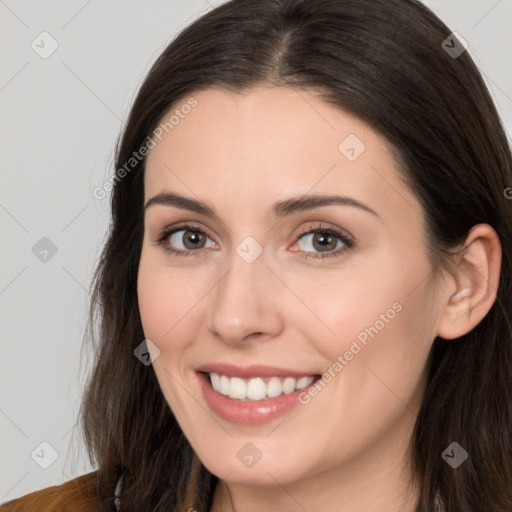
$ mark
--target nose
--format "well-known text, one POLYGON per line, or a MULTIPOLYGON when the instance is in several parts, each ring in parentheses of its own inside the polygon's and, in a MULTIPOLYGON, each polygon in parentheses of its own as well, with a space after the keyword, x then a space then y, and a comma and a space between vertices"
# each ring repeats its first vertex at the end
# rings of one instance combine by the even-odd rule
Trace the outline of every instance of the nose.
POLYGON ((267 266, 267 262, 262 253, 253 263, 248 263, 234 251, 228 263, 228 270, 224 270, 215 290, 212 294, 208 314, 208 327, 211 332, 227 344, 237 344, 260 338, 271 338, 280 334, 284 324, 281 309, 279 305, 280 292, 279 288, 282 284, 267 266))

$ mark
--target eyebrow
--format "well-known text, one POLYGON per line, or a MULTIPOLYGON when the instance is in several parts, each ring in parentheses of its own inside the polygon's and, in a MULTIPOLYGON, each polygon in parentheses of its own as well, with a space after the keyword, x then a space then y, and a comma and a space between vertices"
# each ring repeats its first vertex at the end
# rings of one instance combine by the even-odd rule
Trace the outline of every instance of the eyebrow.
MULTIPOLYGON (((351 206, 372 214, 380 219, 380 216, 371 208, 365 204, 355 199, 346 196, 334 195, 308 195, 307 197, 299 196, 275 203, 272 212, 274 217, 279 218, 325 206, 334 205, 351 206)), ((145 211, 152 206, 157 205, 162 205, 171 207, 175 207, 191 211, 212 219, 220 220, 213 208, 201 201, 182 196, 175 193, 163 192, 148 200, 145 206, 145 211)))

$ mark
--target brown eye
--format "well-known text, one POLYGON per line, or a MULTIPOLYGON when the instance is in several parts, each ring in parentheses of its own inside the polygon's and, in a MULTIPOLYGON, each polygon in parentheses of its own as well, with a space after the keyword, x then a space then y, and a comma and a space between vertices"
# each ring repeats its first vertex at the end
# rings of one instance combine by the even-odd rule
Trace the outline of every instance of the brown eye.
POLYGON ((174 233, 173 236, 177 236, 177 240, 182 241, 184 246, 189 249, 193 249, 202 248, 205 243, 205 238, 202 233, 198 231, 186 230, 181 230, 174 233), (179 235, 177 234, 184 231, 184 235, 179 235))
POLYGON ((309 230, 298 237, 297 244, 299 247, 302 245, 301 251, 304 252, 307 258, 322 258, 340 255, 354 246, 354 242, 350 236, 335 228, 318 226, 314 227, 310 226, 309 230), (313 249, 308 251, 308 245, 313 249))
MULTIPOLYGON (((189 255, 193 256, 201 254, 206 246, 207 240, 211 238, 202 230, 193 226, 184 226, 176 228, 168 228, 163 231, 155 242, 156 244, 161 245, 166 252, 176 255, 189 255)), ((212 240, 210 247, 214 247, 215 245, 212 240)))
POLYGON ((335 236, 320 232, 316 232, 318 233, 314 233, 312 242, 316 250, 322 251, 327 250, 327 251, 335 249, 337 244, 337 240, 335 236))

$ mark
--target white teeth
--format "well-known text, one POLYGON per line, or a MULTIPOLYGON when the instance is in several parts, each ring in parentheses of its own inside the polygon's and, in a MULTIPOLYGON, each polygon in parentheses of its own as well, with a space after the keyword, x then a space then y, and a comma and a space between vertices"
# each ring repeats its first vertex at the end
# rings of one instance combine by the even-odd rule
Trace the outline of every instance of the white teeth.
POLYGON ((267 390, 265 382, 259 378, 254 378, 249 381, 247 388, 247 394, 246 398, 253 400, 261 400, 266 397, 267 390))
POLYGON ((220 378, 218 391, 222 394, 228 396, 230 391, 230 380, 229 378, 225 376, 221 376, 220 378))
POLYGON ((243 399, 247 397, 247 386, 243 379, 237 378, 231 378, 229 384, 229 396, 232 398, 243 399))
POLYGON ((313 382, 314 378, 313 377, 305 376, 307 377, 302 377, 297 381, 296 388, 297 389, 299 390, 304 388, 308 386, 313 382))
POLYGON ((271 398, 276 397, 282 394, 282 385, 281 380, 277 377, 272 377, 267 384, 267 396, 271 398))
POLYGON ((283 391, 285 394, 289 394, 295 391, 296 385, 296 379, 295 379, 291 377, 286 377, 283 383, 283 391))
POLYGON ((311 384, 314 380, 314 376, 304 376, 297 379, 291 377, 287 377, 283 379, 279 377, 271 377, 270 379, 258 378, 242 379, 238 377, 230 377, 213 373, 209 374, 213 389, 218 392, 233 399, 258 401, 279 396, 282 394, 289 394, 297 390, 303 389, 311 384))
POLYGON ((220 377, 219 375, 215 373, 211 373, 210 376, 213 388, 217 390, 219 389, 220 377))

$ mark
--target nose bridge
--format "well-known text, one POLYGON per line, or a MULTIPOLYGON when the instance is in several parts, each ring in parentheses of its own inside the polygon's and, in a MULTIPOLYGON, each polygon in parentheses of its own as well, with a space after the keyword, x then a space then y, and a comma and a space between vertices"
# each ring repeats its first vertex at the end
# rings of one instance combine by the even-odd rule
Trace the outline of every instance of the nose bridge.
POLYGON ((274 276, 267 267, 267 261, 262 251, 255 245, 254 240, 246 239, 239 244, 233 251, 222 270, 222 276, 217 285, 209 310, 209 329, 226 342, 234 343, 256 333, 275 335, 281 326, 280 315, 273 292, 274 287, 271 281, 274 276))

